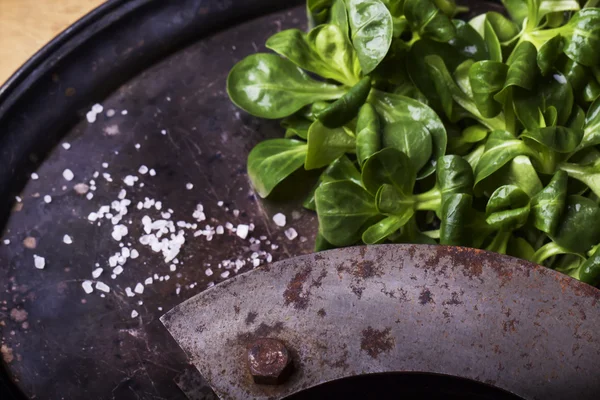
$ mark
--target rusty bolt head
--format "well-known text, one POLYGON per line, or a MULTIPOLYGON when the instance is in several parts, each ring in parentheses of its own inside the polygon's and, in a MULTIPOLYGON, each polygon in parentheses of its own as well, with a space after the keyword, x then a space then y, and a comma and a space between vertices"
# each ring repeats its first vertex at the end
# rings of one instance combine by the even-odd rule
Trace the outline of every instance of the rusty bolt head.
POLYGON ((256 384, 277 385, 284 383, 291 374, 293 370, 293 365, 291 357, 286 347, 281 341, 271 338, 261 338, 253 342, 248 348, 248 363, 251 375, 256 384))

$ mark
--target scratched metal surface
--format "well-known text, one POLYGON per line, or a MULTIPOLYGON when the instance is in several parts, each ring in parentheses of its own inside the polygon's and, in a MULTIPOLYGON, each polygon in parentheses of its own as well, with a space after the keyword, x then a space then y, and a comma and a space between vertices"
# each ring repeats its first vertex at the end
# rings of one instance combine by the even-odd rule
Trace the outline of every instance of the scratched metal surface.
MULTIPOLYGON (((108 276, 107 258, 118 250, 118 245, 111 237, 111 223, 98 227, 88 222, 87 215, 116 198, 124 176, 135 173, 142 164, 158 170, 155 178, 143 177, 145 188, 126 188, 133 203, 128 216, 138 222, 143 214, 133 206, 145 197, 154 198, 175 211, 174 218, 189 220, 197 203, 203 203, 207 216, 223 221, 256 223, 255 236, 267 235, 281 247, 271 251, 275 260, 311 252, 316 222, 314 215, 303 211, 299 203, 277 198, 258 202, 251 193, 245 170, 246 153, 260 140, 283 134, 277 123, 261 121, 239 112, 230 102, 225 92, 225 79, 230 68, 243 57, 262 48, 266 38, 281 29, 300 26, 305 22, 304 12, 301 8, 294 11, 270 15, 224 31, 190 46, 150 68, 105 99, 92 99, 118 112, 112 119, 101 115, 96 123, 88 124, 84 119, 62 139, 72 145, 68 152, 58 145, 36 171, 41 179, 29 182, 21 194, 23 205, 13 211, 2 238, 12 241, 9 245, 0 244, 0 323, 3 360, 9 373, 28 397, 48 399, 186 399, 173 380, 188 365, 186 356, 157 319, 168 309, 205 289, 210 281, 221 282, 218 269, 211 278, 205 276, 203 263, 232 257, 245 242, 235 236, 217 236, 210 243, 189 233, 181 254, 180 278, 170 272, 160 256, 137 244, 141 257, 127 262, 124 273, 114 281, 108 276), (98 178, 96 196, 90 201, 72 191, 73 184, 91 179, 94 171, 104 172, 102 162, 108 162, 114 183, 98 178), (113 289, 101 299, 98 292, 86 296, 80 282, 90 278, 96 262, 106 269, 102 278, 113 289), (134 285, 154 273, 171 274, 171 280, 147 286, 143 295, 128 299, 124 292, 125 287, 134 285), (270 217, 277 212, 287 213, 290 223, 308 241, 288 241, 270 217), (44 256, 48 264, 43 271, 33 268, 33 254, 44 256), (69 184, 61 176, 65 167, 73 170, 77 178, 69 184), (35 249, 23 247, 25 237, 33 237, 38 241, 35 249), (294 222, 289 217, 293 209, 302 212, 302 219, 294 222), (68 246, 61 242, 64 233, 73 236, 74 243, 68 246), (42 199, 46 193, 53 197, 52 203, 46 205, 42 199), (230 211, 216 205, 219 200, 225 201, 230 211), (187 182, 194 182, 194 190, 184 189, 187 182), (233 208, 241 211, 239 219, 232 215, 233 208), (132 319, 130 315, 134 308, 141 316, 132 319), (175 294, 177 284, 182 286, 181 294, 175 294), (165 137, 159 133, 162 129, 169 131, 165 137), (197 281, 193 290, 187 286, 197 281)), ((126 241, 136 242, 142 231, 140 224, 129 226, 130 233, 126 241)), ((294 185, 303 178, 297 175, 294 185)))
POLYGON ((516 259, 478 250, 437 246, 383 245, 337 250, 290 259, 233 278, 188 300, 162 317, 162 321, 221 399, 277 399, 322 383, 354 375, 395 371, 424 371, 466 378, 492 385, 527 399, 597 399, 600 392, 600 339, 597 333, 600 322, 600 291, 551 270, 516 259), (293 354, 297 371, 286 384, 275 387, 253 385, 245 363, 246 345, 256 337, 273 337, 282 340, 293 354))

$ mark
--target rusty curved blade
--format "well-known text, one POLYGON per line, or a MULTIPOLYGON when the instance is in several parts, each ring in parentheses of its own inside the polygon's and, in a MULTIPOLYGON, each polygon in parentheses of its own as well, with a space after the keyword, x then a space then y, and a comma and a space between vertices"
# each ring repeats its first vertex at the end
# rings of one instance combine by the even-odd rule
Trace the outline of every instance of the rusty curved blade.
POLYGON ((472 249, 436 246, 384 245, 335 250, 286 260, 233 278, 184 302, 162 317, 162 321, 221 399, 280 398, 326 382, 359 374, 399 371, 429 372, 456 376, 491 384, 527 399, 597 399, 600 392, 600 339, 597 333, 600 322, 600 291, 551 270, 509 257, 472 249), (246 345, 257 337, 275 337, 285 342, 294 357, 296 372, 286 384, 272 387, 253 384, 245 363, 246 345))

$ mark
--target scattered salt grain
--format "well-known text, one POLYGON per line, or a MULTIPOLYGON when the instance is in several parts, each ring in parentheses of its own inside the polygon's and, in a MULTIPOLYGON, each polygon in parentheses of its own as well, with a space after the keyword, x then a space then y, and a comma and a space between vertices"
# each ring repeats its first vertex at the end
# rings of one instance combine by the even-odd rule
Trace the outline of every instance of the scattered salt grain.
POLYGON ((44 202, 49 204, 50 203, 52 202, 52 197, 49 195, 45 195, 44 198, 44 202))
POLYGON ((21 201, 22 203, 22 198, 18 196, 17 197, 16 195, 15 200, 20 203, 21 201))
POLYGON ((123 271, 123 270, 122 266, 118 265, 120 266, 115 267, 112 272, 116 277, 116 275, 120 275, 123 271))
POLYGON ((86 118, 89 124, 96 122, 97 115, 96 113, 92 111, 88 111, 86 114, 86 118))
POLYGON ((286 217, 285 215, 281 213, 278 213, 274 215, 272 219, 275 224, 280 227, 284 227, 286 224, 286 217))
POLYGON ((89 294, 93 292, 92 282, 88 280, 82 282, 82 287, 86 294, 89 294))
POLYGON ((102 165, 103 168, 108 168, 109 164, 105 162, 103 162, 102 165))
POLYGON ((113 228, 112 236, 114 240, 119 241, 125 236, 128 234, 128 228, 124 225, 119 224, 121 225, 115 225, 113 228))
POLYGON ((127 175, 123 180, 124 183, 129 186, 134 186, 135 182, 136 182, 140 179, 137 176, 127 175))
POLYGON ((75 192, 79 194, 85 194, 89 191, 89 187, 87 184, 83 183, 79 183, 74 186, 74 188, 75 192))
POLYGON ((170 266, 170 271, 172 272, 176 271, 176 265, 172 264, 170 266))
POLYGON ((96 289, 102 291, 106 293, 110 292, 110 287, 104 283, 102 282, 97 282, 96 285, 96 289))
POLYGON ((155 176, 156 175, 156 171, 154 169, 150 169, 149 171, 149 175, 151 176, 155 176))
POLYGON ((8 239, 6 239, 2 242, 6 245, 9 245, 10 244, 10 240, 8 239))
POLYGON ((144 290, 144 286, 140 283, 137 283, 137 284, 134 289, 134 292, 139 294, 143 294, 144 290))
POLYGON ((121 189, 117 197, 118 197, 119 200, 121 200, 125 199, 126 195, 126 191, 125 189, 121 189))
POLYGON ((133 297, 135 296, 135 292, 134 294, 130 287, 126 287, 125 290, 127 296, 129 297, 133 297))
POLYGON ((237 236, 238 236, 243 239, 246 239, 247 236, 249 231, 249 226, 244 224, 239 224, 237 227, 236 232, 237 236))
POLYGON ((154 278, 151 277, 147 278, 144 282, 145 285, 149 285, 153 283, 153 279, 154 278))
POLYGON ((39 179, 39 175, 38 174, 34 172, 34 173, 31 174, 31 178, 32 180, 36 180, 39 179))
POLYGON ((222 225, 218 225, 220 226, 217 226, 216 230, 216 234, 220 235, 224 233, 224 229, 222 225))
POLYGON ((149 170, 147 166, 143 165, 141 165, 138 170, 139 173, 143 175, 144 174, 146 174, 149 170))
POLYGON ((134 147, 137 149, 140 149, 141 147, 142 146, 138 143, 136 143, 134 147))
POLYGON ((139 257, 139 252, 137 250, 133 249, 131 251, 130 257, 131 259, 135 259, 139 257))
POLYGON ((240 213, 241 212, 237 209, 234 209, 233 211, 233 215, 236 217, 238 217, 240 213))
POLYGON ((229 277, 230 273, 230 271, 226 271, 222 272, 220 276, 223 278, 225 278, 229 277))
POLYGON ((127 115, 128 113, 128 111, 126 110, 122 110, 121 114, 123 115, 127 115))
POLYGON ((69 169, 65 169, 62 174, 65 180, 70 181, 74 178, 74 176, 73 172, 69 169))
POLYGON ((186 185, 186 189, 189 190, 193 189, 193 186, 195 186, 191 183, 187 183, 186 185))
POLYGON ((66 150, 69 150, 71 146, 70 143, 66 142, 64 143, 62 143, 62 147, 66 150))
POLYGON ((116 112, 115 111, 114 109, 109 109, 108 111, 107 109, 106 116, 110 118, 114 116, 116 112))
POLYGON ((217 205, 220 207, 222 207, 224 203, 223 201, 218 201, 217 205))
POLYGON ((289 228, 284 232, 288 240, 292 240, 296 238, 298 235, 297 231, 293 228, 289 228))
POLYGON ((63 237, 63 243, 67 244, 71 244, 73 243, 72 239, 69 235, 65 234, 63 237))
POLYGON ((87 193, 86 197, 89 201, 90 200, 94 197, 94 194, 90 192, 91 193, 87 193))
POLYGON ((135 318, 138 317, 139 314, 138 313, 136 310, 132 310, 131 314, 131 318, 135 318))
POLYGON ((45 259, 46 258, 35 255, 34 256, 34 264, 35 268, 40 269, 44 269, 45 267, 45 259))
POLYGON ((162 131, 161 129, 161 134, 164 135, 168 134, 167 133, 167 131, 163 129, 162 131))
POLYGON ((92 111, 97 114, 101 113, 103 110, 103 106, 97 103, 92 106, 91 111, 92 111))
POLYGON ((92 271, 92 277, 96 279, 97 278, 102 274, 103 270, 103 268, 97 268, 92 271))

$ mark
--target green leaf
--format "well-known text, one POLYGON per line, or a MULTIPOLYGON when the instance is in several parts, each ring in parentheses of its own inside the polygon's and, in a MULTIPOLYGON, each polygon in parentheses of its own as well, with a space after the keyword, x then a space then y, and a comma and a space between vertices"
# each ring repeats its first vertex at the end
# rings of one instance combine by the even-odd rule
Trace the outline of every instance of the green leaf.
POLYGON ((531 260, 535 254, 535 250, 528 241, 522 238, 518 237, 511 236, 509 240, 506 253, 508 255, 526 260, 531 260))
MULTIPOLYGON (((404 96, 395 95, 375 90, 373 92, 373 103, 378 113, 384 120, 387 124, 401 122, 411 123, 420 122, 426 128, 430 135, 431 145, 431 156, 425 166, 418 171, 417 175, 417 179, 422 179, 432 174, 435 170, 437 159, 445 154, 447 143, 447 136, 445 127, 438 116, 431 108, 420 102, 404 96)), ((384 146, 386 141, 384 133, 384 146)), ((415 159, 420 158, 415 155, 415 159)))
POLYGON ((543 187, 542 183, 539 178, 536 170, 527 156, 521 155, 515 158, 477 185, 477 193, 493 193, 499 187, 505 185, 514 185, 521 189, 531 197, 538 193, 543 187))
POLYGON ((348 157, 344 155, 331 163, 323 172, 320 176, 315 186, 305 200, 303 206, 308 209, 314 211, 316 210, 315 199, 315 193, 317 188, 323 183, 337 181, 351 181, 360 186, 362 185, 361 180, 361 175, 352 161, 348 157))
POLYGON ((305 140, 307 139, 309 129, 312 121, 298 115, 293 115, 282 120, 280 124, 282 128, 286 129, 285 138, 293 138, 295 135, 305 140))
MULTIPOLYGON (((452 23, 454 24, 456 31, 456 36, 448 42, 460 55, 468 59, 471 59, 475 61, 479 61, 487 59, 489 55, 486 43, 481 35, 469 24, 461 20, 453 20, 452 23)), ((441 54, 446 58, 448 54, 441 54)))
POLYGON ((378 114, 373 106, 367 103, 368 104, 363 105, 358 115, 356 133, 356 151, 358 162, 362 166, 366 160, 381 149, 381 144, 382 140, 381 136, 381 126, 378 114))
POLYGON ((585 118, 584 135, 581 143, 578 149, 582 149, 600 144, 600 99, 598 99, 592 103, 588 110, 585 118))
POLYGON ((307 11, 307 17, 311 28, 324 23, 328 20, 329 16, 329 9, 334 1, 331 0, 307 0, 306 5, 307 11))
POLYGON ((260 197, 266 197, 282 181, 291 174, 302 166, 307 153, 307 146, 305 142, 289 139, 270 139, 260 143, 253 148, 248 157, 248 174, 253 186, 260 197))
POLYGON ((600 225, 598 222, 600 219, 600 207, 593 201, 583 197, 571 195, 567 199, 567 203, 562 220, 556 231, 556 234, 551 236, 554 242, 560 246, 572 252, 579 253, 584 253, 600 241, 600 225))
POLYGON ((482 14, 472 19, 469 23, 479 34, 485 41, 489 56, 489 60, 501 62, 502 60, 502 51, 500 42, 498 37, 492 25, 488 19, 486 14, 482 14))
POLYGON ((249 56, 236 64, 230 72, 227 81, 227 91, 232 102, 244 110, 253 115, 264 118, 273 119, 283 118, 292 114, 309 104, 319 100, 332 100, 340 97, 345 93, 344 89, 332 84, 315 81, 291 62, 274 54, 257 53, 249 56))
POLYGON ((473 171, 469 163, 461 157, 456 155, 448 155, 439 159, 437 167, 437 185, 439 189, 443 200, 450 195, 458 193, 472 194, 474 183, 474 176, 473 171))
POLYGON ((395 234, 390 236, 389 238, 392 242, 397 243, 422 244, 437 245, 437 242, 433 239, 423 234, 419 229, 417 225, 415 215, 395 234))
POLYGON ((320 25, 307 34, 297 29, 290 29, 279 32, 269 38, 266 43, 266 47, 287 58, 299 67, 303 69, 350 86, 354 85, 359 80, 353 68, 356 55, 351 45, 340 28, 335 24, 320 25))
POLYGON ((582 164, 564 163, 560 165, 560 169, 566 172, 570 177, 578 180, 584 183, 598 196, 600 196, 600 159, 590 163, 582 164))
POLYGON ((337 128, 346 124, 356 117, 360 108, 366 101, 371 89, 371 80, 369 77, 365 77, 353 87, 343 96, 332 104, 318 115, 318 120, 322 122, 327 128, 337 128))
POLYGON ((346 0, 352 43, 357 53, 362 70, 364 74, 369 74, 385 57, 390 47, 393 33, 393 25, 390 13, 383 3, 379 0, 346 0))
POLYGON ((363 166, 362 175, 362 183, 366 190, 373 195, 377 193, 380 187, 385 184, 392 184, 405 197, 411 196, 415 182, 415 171, 409 158, 402 152, 394 148, 388 147, 374 154, 367 160, 363 166))
POLYGON ((522 26, 525 19, 528 15, 528 9, 526 0, 502 0, 502 2, 506 8, 510 15, 512 20, 519 26, 522 26))
POLYGON ((531 214, 533 218, 533 224, 537 229, 550 235, 554 235, 560 222, 566 203, 568 175, 563 171, 557 171, 548 185, 531 199, 531 214))
POLYGON ((314 251, 316 252, 327 251, 325 250, 335 249, 336 247, 327 241, 320 232, 318 232, 315 241, 314 251))
POLYGON ((600 248, 597 248, 593 255, 589 258, 581 265, 579 273, 579 279, 584 282, 593 286, 597 286, 600 282, 600 248))
POLYGON ((414 214, 414 210, 409 210, 401 216, 389 216, 369 227, 362 235, 362 241, 366 244, 376 244, 384 242, 388 237, 397 231, 411 219, 414 214))
POLYGON ((321 168, 326 166, 338 158, 346 153, 354 153, 356 144, 355 138, 349 135, 343 127, 331 129, 324 126, 320 121, 316 121, 311 125, 308 135, 308 145, 305 162, 305 169, 308 170, 321 168))
POLYGON ((415 170, 418 171, 427 164, 431 157, 432 153, 432 138, 428 129, 420 122, 405 121, 386 124, 383 133, 383 143, 385 147, 393 148, 402 152, 408 156, 415 170))
POLYGON ((493 99, 503 88, 507 77, 508 67, 502 63, 494 61, 481 61, 472 65, 469 74, 469 79, 472 90, 475 103, 482 116, 486 118, 492 118, 498 115, 502 110, 502 104, 493 99))
POLYGON ((456 36, 456 30, 451 20, 430 0, 405 0, 404 7, 404 13, 411 26, 413 31, 417 32, 420 37, 427 37, 440 42, 447 42, 456 36))
POLYGON ((374 197, 361 187, 350 181, 336 181, 322 184, 316 191, 315 199, 320 231, 324 238, 330 243, 339 247, 352 245, 359 241, 366 225, 374 223, 379 214, 375 206, 374 197))
POLYGON ((330 12, 330 23, 331 23, 339 27, 344 35, 349 40, 349 24, 347 12, 346 5, 344 0, 334 0, 330 12))
POLYGON ((444 85, 449 89, 452 94, 453 100, 459 104, 464 109, 471 114, 473 118, 477 120, 482 124, 491 129, 503 129, 505 126, 504 116, 500 115, 494 118, 486 118, 481 115, 473 100, 469 97, 457 86, 445 65, 444 61, 441 57, 434 55, 431 56, 427 56, 425 60, 428 66, 431 78, 436 81, 437 84, 444 85))
POLYGON ((480 125, 473 125, 466 128, 461 132, 460 136, 449 137, 449 141, 448 152, 456 154, 461 154, 469 150, 473 145, 486 139, 489 131, 488 129, 480 125))
POLYGON ((459 193, 448 195, 442 206, 441 215, 440 238, 440 244, 444 245, 463 246, 469 245, 470 240, 469 236, 468 223, 472 213, 472 196, 467 194, 459 193))
POLYGON ((513 39, 518 35, 520 30, 518 26, 512 21, 508 19, 503 15, 499 13, 495 12, 487 12, 486 17, 487 21, 490 23, 500 42, 507 42, 513 39))
POLYGON ((533 154, 523 141, 517 139, 508 132, 504 131, 493 131, 488 138, 484 152, 479 160, 475 169, 475 183, 476 185, 516 157, 520 155, 529 155, 533 154))
POLYGON ((600 62, 600 9, 596 8, 586 8, 576 13, 569 21, 566 25, 557 28, 542 30, 534 30, 523 33, 522 40, 531 41, 538 49, 547 41, 559 34, 565 37, 566 45, 563 52, 570 58, 579 63, 589 67, 597 66, 600 62))
POLYGON ((401 216, 408 212, 408 210, 414 210, 416 204, 410 193, 406 193, 394 185, 385 183, 381 186, 377 192, 375 199, 376 207, 379 213, 388 216, 401 216))
POLYGON ((505 231, 511 231, 519 228, 524 225, 527 221, 530 210, 529 197, 523 190, 516 186, 510 185, 506 185, 498 188, 491 196, 486 207, 486 221, 492 228, 505 231))
POLYGON ((534 45, 529 42, 521 42, 511 54, 507 62, 509 66, 505 87, 518 86, 525 89, 530 90, 534 87, 537 73, 535 66, 537 62, 537 51, 534 45))
POLYGON ((541 128, 533 130, 527 130, 520 136, 523 138, 534 141, 543 145, 550 149, 559 153, 572 153, 580 145, 584 132, 580 130, 557 126, 553 126, 551 127, 541 128))
POLYGON ((565 43, 565 39, 561 35, 557 35, 542 45, 537 55, 537 63, 543 76, 546 76, 554 69, 559 57, 563 52, 564 47, 565 43))

